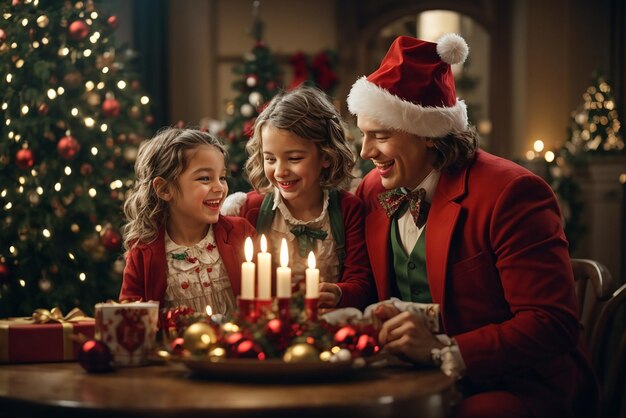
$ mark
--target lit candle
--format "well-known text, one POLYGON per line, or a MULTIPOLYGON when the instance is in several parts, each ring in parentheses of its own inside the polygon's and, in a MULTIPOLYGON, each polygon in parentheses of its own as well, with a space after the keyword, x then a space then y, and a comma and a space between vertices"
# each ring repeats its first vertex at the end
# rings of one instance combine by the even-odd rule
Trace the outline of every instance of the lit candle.
POLYGON ((258 255, 258 300, 266 301, 271 299, 271 254, 267 252, 267 241, 265 235, 262 235, 260 241, 261 251, 258 255))
POLYGON ((287 243, 285 238, 283 238, 281 243, 280 258, 280 262, 281 266, 277 268, 277 292, 276 294, 277 298, 291 298, 291 270, 288 266, 289 259, 287 243))
POLYGON ((308 267, 305 271, 306 283, 306 291, 305 298, 312 299, 319 298, 319 269, 315 268, 316 265, 314 253, 311 251, 308 256, 308 267))
POLYGON ((251 238, 247 237, 245 241, 244 248, 246 261, 242 263, 241 282, 241 299, 248 300, 254 300, 254 292, 255 270, 255 264, 251 261, 253 256, 253 244, 251 238))

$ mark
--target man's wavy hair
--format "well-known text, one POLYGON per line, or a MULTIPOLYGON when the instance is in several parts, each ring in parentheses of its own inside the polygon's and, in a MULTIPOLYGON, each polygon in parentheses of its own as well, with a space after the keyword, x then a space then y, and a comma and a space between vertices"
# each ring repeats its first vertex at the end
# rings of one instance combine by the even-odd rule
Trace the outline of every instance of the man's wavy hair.
POLYGON ((436 138, 432 138, 434 146, 431 150, 434 156, 433 167, 438 170, 443 171, 453 171, 463 167, 474 157, 479 145, 479 135, 472 125, 467 130, 460 132, 453 132, 443 137, 436 138))
POLYGON ((254 189, 262 193, 266 193, 271 189, 271 185, 264 172, 264 159, 262 147, 262 128, 268 123, 278 129, 289 131, 300 137, 311 141, 316 144, 322 156, 326 157, 330 162, 330 166, 322 170, 320 181, 321 186, 326 189, 337 187, 352 178, 352 170, 357 159, 346 138, 346 130, 337 110, 322 91, 314 87, 302 86, 290 91, 282 92, 275 96, 261 113, 256 120, 253 135, 246 147, 249 157, 245 165, 245 169, 249 180, 254 189))
POLYGON ((135 165, 135 180, 124 205, 124 211, 127 222, 123 229, 124 241, 124 247, 127 251, 139 243, 150 243, 158 237, 159 229, 168 223, 168 203, 158 197, 153 185, 153 180, 159 176, 178 190, 178 178, 188 165, 190 153, 186 151, 191 151, 200 146, 207 145, 214 147, 226 157, 226 151, 220 140, 209 133, 193 129, 183 129, 167 127, 161 130, 152 138, 142 143, 139 149, 135 165))

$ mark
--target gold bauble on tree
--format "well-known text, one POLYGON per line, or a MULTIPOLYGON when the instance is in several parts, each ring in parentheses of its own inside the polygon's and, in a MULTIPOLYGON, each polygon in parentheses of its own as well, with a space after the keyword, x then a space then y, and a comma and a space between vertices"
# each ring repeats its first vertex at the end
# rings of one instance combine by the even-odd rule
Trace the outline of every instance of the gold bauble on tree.
POLYGON ((192 353, 205 353, 210 349, 211 345, 217 341, 217 337, 214 330, 209 324, 202 322, 196 322, 188 327, 184 333, 183 337, 184 339, 184 348, 192 353))
POLYGON ((285 352, 283 356, 283 361, 288 363, 311 362, 318 362, 320 353, 318 349, 311 345, 306 343, 296 343, 289 347, 285 352))

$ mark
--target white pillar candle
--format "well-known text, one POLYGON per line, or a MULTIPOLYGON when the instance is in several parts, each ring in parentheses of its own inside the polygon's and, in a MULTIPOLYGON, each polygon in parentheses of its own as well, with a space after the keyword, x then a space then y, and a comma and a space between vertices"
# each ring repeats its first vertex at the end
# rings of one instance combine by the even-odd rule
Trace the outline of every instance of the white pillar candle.
POLYGON ((241 278, 241 294, 240 298, 244 300, 254 300, 255 269, 255 264, 251 261, 253 256, 253 244, 251 238, 247 237, 244 245, 244 249, 246 261, 242 263, 241 278))
POLYGON ((271 300, 271 254, 267 250, 267 241, 265 235, 262 235, 260 240, 261 252, 257 254, 258 266, 258 291, 257 298, 264 301, 271 300))
POLYGON ((305 297, 310 299, 319 298, 319 269, 315 268, 316 264, 315 261, 315 257, 312 251, 308 254, 308 267, 305 271, 306 283, 306 292, 305 297))
POLYGON ((277 268, 277 298, 291 298, 291 270, 288 266, 289 259, 287 243, 285 238, 283 238, 281 243, 280 258, 280 262, 281 266, 277 268))

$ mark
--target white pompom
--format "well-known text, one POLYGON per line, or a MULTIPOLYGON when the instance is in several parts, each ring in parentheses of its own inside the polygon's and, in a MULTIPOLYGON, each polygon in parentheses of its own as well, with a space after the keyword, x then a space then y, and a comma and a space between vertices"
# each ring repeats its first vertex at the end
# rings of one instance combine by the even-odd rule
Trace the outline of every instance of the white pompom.
POLYGON ((246 200, 247 195, 243 192, 236 192, 228 196, 227 196, 220 210, 220 214, 226 216, 238 216, 241 209, 246 200))
POLYGON ((465 62, 469 52, 468 45, 462 37, 454 33, 450 33, 442 36, 437 43, 437 52, 443 61, 451 65, 465 62))

